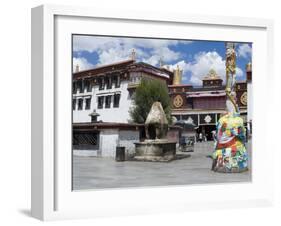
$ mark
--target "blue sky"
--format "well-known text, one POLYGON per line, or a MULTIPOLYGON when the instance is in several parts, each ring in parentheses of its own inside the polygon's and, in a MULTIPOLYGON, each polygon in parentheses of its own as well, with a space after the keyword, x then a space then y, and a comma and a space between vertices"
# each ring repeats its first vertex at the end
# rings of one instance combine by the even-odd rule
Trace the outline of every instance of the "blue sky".
MULTIPOLYGON (((171 70, 175 69, 178 64, 183 71, 183 84, 191 84, 195 86, 200 86, 202 78, 208 73, 210 69, 213 69, 225 80, 225 42, 219 41, 179 40, 156 39, 136 38, 110 37, 99 36, 73 35, 73 69, 78 63, 80 70, 84 70, 97 67, 101 65, 108 64, 124 60, 129 59, 132 51, 134 49, 136 53, 136 57, 137 61, 145 62, 158 67, 161 59, 165 66, 171 70)), ((236 43, 237 65, 237 80, 241 81, 246 79, 245 72, 246 63, 251 62, 252 56, 252 43, 236 43)))

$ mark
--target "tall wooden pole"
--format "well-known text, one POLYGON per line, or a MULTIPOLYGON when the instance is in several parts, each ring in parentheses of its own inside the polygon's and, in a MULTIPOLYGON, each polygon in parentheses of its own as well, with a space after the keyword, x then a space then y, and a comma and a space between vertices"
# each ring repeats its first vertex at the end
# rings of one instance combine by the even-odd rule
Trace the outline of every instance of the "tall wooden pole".
POLYGON ((231 113, 238 113, 239 111, 238 104, 237 106, 236 99, 236 59, 235 44, 227 41, 226 46, 226 88, 225 90, 227 97, 226 103, 227 111, 231 113))

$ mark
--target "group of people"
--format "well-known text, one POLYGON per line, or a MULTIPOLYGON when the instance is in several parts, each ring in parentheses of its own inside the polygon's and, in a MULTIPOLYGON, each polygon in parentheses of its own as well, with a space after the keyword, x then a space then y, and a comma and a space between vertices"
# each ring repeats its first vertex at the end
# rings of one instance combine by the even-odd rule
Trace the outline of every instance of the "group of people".
POLYGON ((204 142, 210 140, 215 141, 216 135, 216 131, 212 131, 211 134, 203 134, 202 132, 198 133, 197 134, 197 142, 204 142))

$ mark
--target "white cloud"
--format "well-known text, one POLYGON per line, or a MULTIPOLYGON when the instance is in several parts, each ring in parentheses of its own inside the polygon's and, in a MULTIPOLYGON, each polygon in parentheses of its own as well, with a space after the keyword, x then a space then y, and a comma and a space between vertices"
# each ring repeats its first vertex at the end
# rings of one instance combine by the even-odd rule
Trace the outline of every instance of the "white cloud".
MULTIPOLYGON (((107 64, 112 63, 118 61, 129 59, 132 49, 135 49, 137 61, 141 61, 146 62, 153 65, 157 65, 161 57, 164 62, 168 62, 178 60, 180 56, 180 53, 172 50, 170 47, 179 43, 183 41, 171 40, 154 39, 132 38, 115 38, 107 37, 85 36, 77 36, 77 35, 73 37, 73 50, 77 52, 81 51, 96 52, 98 55, 98 64, 107 64)), ((191 43, 191 41, 185 41, 186 44, 191 43)))
POLYGON ((153 51, 153 53, 154 55, 161 56, 164 62, 166 61, 167 62, 175 60, 178 60, 180 56, 180 53, 178 52, 176 52, 172 50, 166 46, 164 46, 159 48, 158 48, 153 51))
POLYGON ((248 44, 240 44, 238 47, 237 54, 238 52, 238 56, 245 58, 251 57, 252 53, 252 49, 250 45, 248 44))
POLYGON ((108 48, 110 49, 100 51, 98 52, 99 56, 99 60, 98 64, 102 64, 101 65, 105 64, 109 64, 114 62, 121 61, 127 59, 128 59, 128 54, 124 54, 124 52, 119 51, 118 52, 116 48, 108 48))
POLYGON ((158 55, 153 55, 148 58, 145 58, 141 59, 141 61, 152 65, 155 66, 160 62, 160 56, 158 55))
POLYGON ((80 71, 90 69, 94 67, 94 65, 88 62, 86 58, 75 58, 74 56, 73 61, 73 70, 75 73, 76 67, 76 65, 79 65, 79 69, 80 71))
POLYGON ((187 63, 183 61, 176 63, 183 69, 184 73, 190 72, 191 74, 190 83, 193 85, 197 86, 201 86, 203 77, 205 77, 208 73, 210 69, 214 69, 220 77, 221 76, 223 80, 225 77, 225 62, 221 56, 215 51, 211 51, 213 52, 201 52, 195 55, 194 60, 195 61, 187 63))
POLYGON ((187 71, 189 66, 189 64, 183 60, 180 61, 175 64, 171 65, 167 65, 164 67, 167 67, 171 70, 175 70, 177 67, 178 65, 180 69, 183 70, 183 73, 187 71))
MULTIPOLYGON (((193 85, 197 86, 201 86, 203 77, 205 77, 211 69, 214 69, 217 73, 223 80, 225 83, 225 60, 215 51, 211 51, 213 52, 201 52, 195 55, 194 60, 195 61, 191 62, 180 61, 173 65, 169 65, 170 69, 175 69, 177 65, 183 70, 183 75, 184 73, 183 80, 187 81, 186 75, 187 73, 191 73, 191 77, 189 82, 193 85)), ((236 73, 237 77, 241 77, 243 76, 243 72, 238 66, 236 69, 236 73)))
POLYGON ((243 77, 243 72, 241 68, 237 67, 236 68, 236 76, 240 78, 243 77))
POLYGON ((148 54, 142 50, 140 49, 135 48, 130 48, 127 46, 117 46, 103 50, 99 49, 97 52, 99 58, 98 59, 98 63, 96 64, 101 65, 108 64, 116 62, 130 59, 132 51, 134 49, 136 53, 136 57, 139 59, 141 58, 148 57, 148 54))
POLYGON ((148 56, 144 56, 139 60, 155 66, 159 64, 160 60, 161 59, 164 63, 167 62, 178 60, 180 57, 180 53, 178 52, 176 52, 167 47, 163 47, 165 46, 155 49, 154 48, 152 52, 151 50, 151 56, 147 57, 149 58, 144 58, 148 56))
POLYGON ((96 51, 101 48, 106 49, 116 46, 117 42, 118 43, 117 39, 104 38, 100 37, 84 36, 75 35, 74 37, 73 35, 73 50, 76 51, 85 51, 92 52, 96 51))
MULTIPOLYGON (((108 37, 88 36, 80 35, 76 35, 74 36, 73 37, 73 50, 76 51, 84 51, 93 52, 99 50, 106 50, 113 47, 122 46, 126 49, 127 48, 131 49, 132 48, 145 48, 156 49, 173 45, 175 45, 184 41, 157 39, 134 38, 128 38, 108 37)), ((185 41, 186 44, 191 43, 191 41, 185 41)))

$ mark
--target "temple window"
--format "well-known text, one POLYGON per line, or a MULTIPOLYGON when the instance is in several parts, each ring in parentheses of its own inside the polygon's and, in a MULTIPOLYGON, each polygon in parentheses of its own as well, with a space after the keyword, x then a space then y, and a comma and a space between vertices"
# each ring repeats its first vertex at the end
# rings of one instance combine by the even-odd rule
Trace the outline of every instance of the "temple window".
POLYGON ((86 98, 85 108, 86 110, 90 109, 91 105, 91 98, 86 98))
POLYGON ((105 78, 106 89, 111 89, 112 87, 112 81, 110 76, 105 78))
POLYGON ((78 83, 74 82, 72 84, 72 90, 73 94, 76 94, 77 92, 77 84, 78 83))
POLYGON ((103 108, 104 98, 103 96, 99 96, 98 99, 98 107, 99 109, 103 108))
POLYGON ((76 108, 76 99, 72 99, 72 109, 75 110, 76 108))
POLYGON ((105 98, 105 108, 110 108, 111 104, 111 97, 112 99, 111 95, 107 96, 105 98))
POLYGON ((116 88, 117 76, 114 75, 112 78, 112 83, 113 83, 115 88, 116 88))
POLYGON ((90 81, 91 80, 85 80, 84 84, 85 82, 85 87, 87 91, 87 92, 91 92, 92 88, 90 81))
POLYGON ((78 100, 78 110, 82 110, 83 108, 83 99, 81 98, 79 99, 78 100))
POLYGON ((120 77, 121 76, 117 75, 115 81, 115 88, 119 88, 120 86, 120 77))
POLYGON ((81 80, 77 82, 77 88, 78 88, 80 93, 83 93, 84 92, 83 87, 83 81, 81 80))
POLYGON ((114 96, 114 100, 113 107, 118 108, 119 106, 120 98, 120 94, 115 94, 114 96))
POLYGON ((98 82, 99 84, 99 90, 103 90, 104 88, 104 78, 99 78, 98 82))

